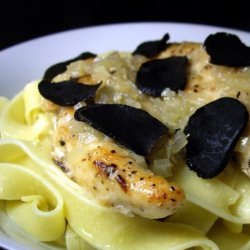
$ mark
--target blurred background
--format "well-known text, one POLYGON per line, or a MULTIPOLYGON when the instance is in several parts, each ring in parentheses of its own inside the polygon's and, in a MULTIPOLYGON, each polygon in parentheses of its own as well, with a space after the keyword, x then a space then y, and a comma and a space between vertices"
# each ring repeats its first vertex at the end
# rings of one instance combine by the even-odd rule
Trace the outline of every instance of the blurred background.
POLYGON ((0 23, 0 50, 15 44, 37 37, 61 31, 77 28, 104 24, 149 21, 174 22, 191 23, 212 25, 226 27, 243 30, 250 32, 250 18, 249 9, 246 5, 247 1, 225 1, 225 5, 218 0, 216 4, 211 1, 175 1, 159 0, 145 1, 129 0, 119 1, 83 0, 66 3, 62 1, 58 3, 52 2, 49 5, 42 1, 34 1, 27 4, 23 1, 5 2, 3 8, 1 8, 0 23))

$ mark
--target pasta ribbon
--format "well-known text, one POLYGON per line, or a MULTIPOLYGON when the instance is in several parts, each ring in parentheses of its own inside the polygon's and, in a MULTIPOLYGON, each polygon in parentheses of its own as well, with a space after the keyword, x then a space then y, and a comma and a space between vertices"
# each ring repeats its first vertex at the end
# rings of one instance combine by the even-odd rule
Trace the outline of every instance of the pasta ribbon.
POLYGON ((24 117, 27 124, 33 124, 34 122, 37 118, 38 113, 41 112, 41 106, 42 98, 38 90, 38 84, 40 81, 38 80, 36 81, 34 81, 26 85, 22 93, 23 100, 24 104, 24 117))
POLYGON ((191 171, 185 166, 180 166, 174 175, 173 180, 180 184, 184 189, 188 200, 193 203, 205 209, 219 217, 229 221, 235 223, 245 224, 250 223, 250 205, 249 196, 247 192, 245 194, 244 190, 250 190, 250 182, 248 178, 243 174, 239 174, 239 178, 236 176, 237 182, 233 185, 227 184, 218 178, 208 179, 203 179, 198 177, 195 172, 191 171))
POLYGON ((186 202, 184 206, 178 211, 170 217, 170 218, 166 220, 170 222, 180 223, 192 226, 205 234, 208 232, 218 218, 216 215, 201 207, 191 202, 186 202))
POLYGON ((234 233, 229 230, 223 225, 221 221, 218 221, 211 230, 208 235, 213 241, 217 243, 220 249, 221 250, 249 250, 250 248, 250 236, 243 233, 234 233))
POLYGON ((65 230, 65 222, 63 210, 63 201, 61 195, 45 180, 41 178, 33 172, 20 166, 15 164, 1 163, 0 168, 1 175, 0 178, 0 187, 2 191, 0 194, 0 199, 8 201, 6 205, 8 215, 21 227, 30 234, 41 241, 52 241, 61 237, 65 230))
POLYGON ((37 140, 44 136, 47 132, 49 128, 50 123, 48 118, 45 114, 41 112, 40 108, 41 102, 41 97, 38 92, 37 87, 38 82, 36 81, 29 84, 26 88, 24 92, 22 92, 12 99, 5 107, 2 112, 2 117, 0 126, 1 128, 1 134, 2 138, 15 138, 23 140, 28 140, 30 141, 37 140))
POLYGON ((76 250, 74 249, 83 250, 95 250, 95 248, 94 248, 81 238, 79 237, 81 236, 77 235, 71 227, 70 225, 67 226, 66 237, 65 235, 66 241, 66 245, 68 250, 76 250))
MULTIPOLYGON (((30 142, 12 139, 1 140, 0 147, 0 152, 1 171, 6 172, 5 177, 0 180, 1 185, 5 185, 10 188, 4 190, 10 190, 0 199, 9 200, 18 200, 22 202, 17 211, 10 205, 8 212, 24 230, 29 230, 33 227, 33 234, 43 240, 54 240, 54 238, 47 238, 46 225, 40 226, 44 230, 35 229, 43 217, 38 215, 53 213, 58 206, 50 211, 46 211, 38 210, 37 204, 41 204, 44 209, 43 201, 30 190, 34 190, 35 186, 39 186, 36 195, 42 195, 49 200, 48 204, 56 205, 52 195, 59 193, 62 197, 64 201, 64 215, 72 229, 85 241, 95 248, 99 249, 124 250, 130 249, 143 250, 159 249, 182 250, 194 247, 200 247, 201 249, 218 250, 217 246, 199 231, 190 226, 182 224, 168 222, 164 223, 139 217, 128 217, 116 211, 100 206, 95 202, 86 197, 82 187, 73 182, 53 164, 46 150, 41 150, 40 146, 30 142), (32 222, 26 228, 27 215, 33 209, 32 222), (8 151, 14 156, 10 157, 2 152, 8 151), (37 180, 48 184, 45 186, 39 185, 37 180), (19 162, 27 165, 17 165, 12 162, 19 162), (26 209, 22 210, 25 205, 27 205, 26 209), (24 197, 24 201, 21 201, 21 197, 24 197), (31 179, 37 177, 36 181, 31 179), (25 217, 22 221, 21 215, 25 217), (20 182, 15 180, 20 178, 20 182), (48 191, 53 190, 53 194, 48 191), (53 186, 49 184, 53 182, 53 186), (32 195, 27 199, 28 195, 32 195), (38 219, 38 223, 34 221, 38 219)), ((58 238, 65 229, 64 223, 59 231, 58 238)), ((19 205, 18 203, 14 202, 14 206, 19 205)), ((44 223, 47 219, 48 218, 44 218, 44 223)))

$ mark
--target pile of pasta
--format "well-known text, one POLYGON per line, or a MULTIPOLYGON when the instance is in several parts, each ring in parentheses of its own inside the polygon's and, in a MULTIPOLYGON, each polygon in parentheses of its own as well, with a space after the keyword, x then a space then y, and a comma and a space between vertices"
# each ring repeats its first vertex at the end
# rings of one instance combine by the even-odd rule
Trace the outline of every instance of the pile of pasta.
POLYGON ((175 214, 163 222, 144 218, 138 216, 128 217, 114 210, 102 206, 86 197, 82 188, 65 175, 53 162, 51 158, 51 143, 46 135, 50 125, 48 118, 41 110, 41 97, 37 88, 38 80, 27 85, 22 92, 9 101, 4 98, 0 99, 1 124, 0 157, 0 226, 5 232, 18 241, 26 242, 42 249, 68 249, 75 250, 79 249, 140 250, 165 249, 172 250, 195 249, 211 250, 250 249, 250 179, 239 169, 229 165, 223 173, 218 178, 206 179, 199 178, 195 173, 187 168, 184 161, 179 163, 178 167, 171 179, 177 183, 184 189, 187 199, 185 205, 175 214))

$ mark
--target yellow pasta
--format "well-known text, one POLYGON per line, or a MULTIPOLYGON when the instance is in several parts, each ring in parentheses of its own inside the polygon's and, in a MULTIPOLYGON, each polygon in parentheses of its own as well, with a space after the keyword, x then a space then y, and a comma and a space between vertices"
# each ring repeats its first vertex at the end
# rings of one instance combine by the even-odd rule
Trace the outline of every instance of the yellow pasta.
POLYGON ((77 235, 71 227, 69 224, 67 227, 66 236, 65 234, 66 242, 66 246, 68 250, 72 250, 76 249, 83 250, 94 250, 94 248, 85 241, 78 235, 77 235))
MULTIPOLYGON (((24 98, 25 95, 23 93, 19 93, 11 102, 8 103, 3 111, 1 122, 1 134, 2 138, 10 138, 14 137, 19 139, 30 140, 34 140, 38 139, 48 130, 49 122, 47 118, 44 114, 38 112, 35 114, 33 109, 29 109, 30 113, 25 112, 25 103, 27 103, 24 98), (31 123, 31 118, 33 120, 31 123), (25 119, 28 118, 28 120, 25 119)), ((33 93, 29 93, 29 96, 37 95, 37 90, 33 93)), ((38 103, 34 103, 33 108, 40 104, 38 103)))
MULTIPOLYGON (((240 223, 250 223, 250 217, 243 214, 240 215, 245 217, 244 218, 240 217, 237 213, 233 213, 233 205, 237 209, 244 210, 244 206, 241 205, 238 200, 241 199, 243 203, 248 201, 248 197, 244 197, 243 195, 240 195, 239 191, 225 184, 221 181, 217 179, 205 180, 201 178, 197 177, 195 173, 185 167, 183 168, 179 168, 178 171, 174 177, 174 179, 177 183, 181 183, 184 188, 186 192, 187 198, 194 203, 210 211, 217 216, 233 222, 240 223)), ((246 187, 250 186, 249 180, 246 184, 246 187)))
POLYGON ((191 226, 199 230, 205 234, 209 231, 215 222, 218 218, 216 215, 201 207, 191 202, 186 202, 184 206, 177 212, 172 216, 170 217, 168 221, 171 222, 186 224, 191 226))
POLYGON ((51 241, 56 240, 61 237, 65 230, 65 222, 63 212, 63 205, 62 198, 49 186, 47 191, 46 188, 46 184, 41 182, 38 177, 34 176, 34 173, 26 171, 17 165, 7 165, 1 164, 1 173, 3 174, 6 181, 1 180, 3 191, 1 194, 1 199, 8 200, 6 207, 7 212, 11 219, 12 219, 27 232, 34 236, 36 238, 42 241, 51 241), (11 182, 7 175, 11 175, 13 181, 11 182), (57 197, 50 197, 52 196, 59 196, 57 197))
POLYGON ((234 233, 230 231, 220 222, 219 222, 214 225, 214 226, 209 234, 209 237, 215 242, 216 242, 221 250, 236 250, 234 249, 241 250, 246 250, 250 248, 250 236, 243 233, 234 233))
MULTIPOLYGON (((20 200, 19 204, 14 203, 14 205, 26 206, 26 209, 30 210, 30 204, 24 204, 28 201, 36 202, 33 205, 36 211, 37 197, 42 189, 34 190, 27 179, 34 175, 38 174, 47 182, 51 182, 56 186, 51 190, 56 190, 62 195, 64 202, 64 214, 63 219, 66 218, 68 222, 75 232, 82 238, 98 249, 165 249, 185 249, 198 246, 214 250, 218 249, 215 244, 205 237, 197 230, 189 226, 167 222, 163 223, 138 217, 127 217, 117 212, 100 206, 85 198, 83 192, 80 187, 70 181, 60 170, 55 168, 49 157, 34 144, 11 139, 1 140, 0 148, 0 152, 12 152, 12 157, 5 154, 0 154, 0 161, 5 163, 0 163, 1 172, 3 171, 5 176, 12 176, 15 169, 17 175, 23 172, 28 175, 23 178, 26 182, 27 186, 23 185, 24 190, 20 190, 17 186, 6 183, 14 192, 9 199, 16 200, 24 195, 30 194, 30 187, 34 194, 28 199, 20 200), (20 160, 24 165, 18 166, 12 163, 20 160), (142 233, 144 235, 143 242, 139 241, 142 233)), ((27 219, 18 214, 14 214, 12 218, 20 225, 24 225, 27 219)), ((44 236, 42 231, 36 232, 34 227, 34 233, 31 229, 30 233, 44 240, 56 240, 52 238, 49 239, 44 236)), ((51 213, 52 219, 57 220, 62 224, 62 218, 56 214, 51 213)), ((37 223, 43 223, 38 216, 37 223)), ((30 230, 24 226, 23 229, 27 231, 30 230)), ((10 217, 12 212, 10 204, 10 217)), ((60 232, 65 229, 63 225, 60 232)), ((3 195, 1 199, 7 199, 3 195)), ((20 186, 17 181, 16 185, 20 186)))

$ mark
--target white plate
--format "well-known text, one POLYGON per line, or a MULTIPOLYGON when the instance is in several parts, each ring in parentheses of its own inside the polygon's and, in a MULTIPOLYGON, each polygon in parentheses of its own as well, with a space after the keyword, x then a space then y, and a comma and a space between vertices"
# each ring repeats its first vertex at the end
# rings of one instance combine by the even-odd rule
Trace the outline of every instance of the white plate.
MULTIPOLYGON (((132 23, 130 24, 123 24, 109 25, 80 29, 59 33, 36 39, 14 46, 0 52, 0 94, 8 97, 12 97, 28 82, 35 79, 41 78, 45 69, 52 64, 72 58, 85 51, 89 51, 95 53, 99 53, 111 50, 120 50, 127 51, 134 50, 138 44, 144 41, 158 39, 162 37, 164 33, 169 33, 171 38, 170 42, 179 41, 192 41, 203 42, 207 35, 220 31, 224 31, 236 34, 247 44, 250 39, 250 33, 222 28, 198 25, 167 23, 132 23)), ((10 239, 4 232, 0 230, 0 245, 11 250, 36 249, 48 249, 41 246, 35 246, 27 240, 22 243, 18 243, 10 239)))

